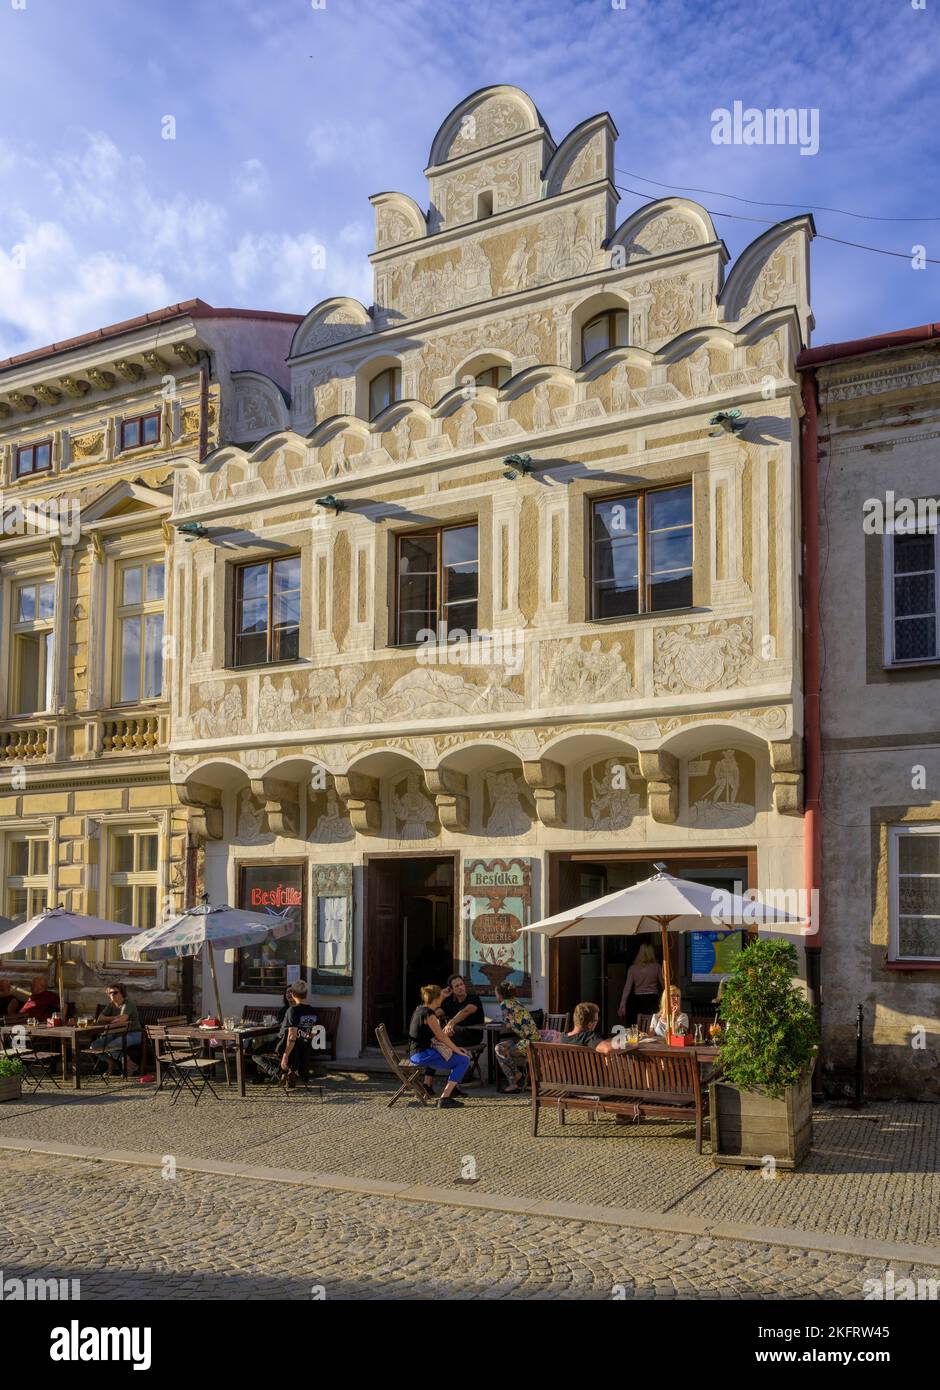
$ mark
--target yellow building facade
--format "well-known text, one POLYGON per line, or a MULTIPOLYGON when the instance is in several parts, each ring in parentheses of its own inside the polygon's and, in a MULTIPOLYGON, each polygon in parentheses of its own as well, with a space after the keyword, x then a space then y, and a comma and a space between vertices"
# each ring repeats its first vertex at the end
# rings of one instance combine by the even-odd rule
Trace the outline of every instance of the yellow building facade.
MULTIPOLYGON (((618 222, 613 123, 606 113, 585 121, 557 145, 528 95, 510 86, 476 92, 448 115, 430 147, 427 211, 401 193, 375 196, 374 304, 336 297, 315 306, 297 326, 288 350, 288 391, 260 355, 231 391, 232 427, 201 457, 182 450, 172 459, 166 621, 176 640, 168 670, 169 743, 148 753, 188 820, 194 879, 216 900, 293 913, 295 932, 262 950, 233 953, 221 974, 227 1009, 279 1001, 286 982, 304 975, 317 1001, 342 1007, 339 1055, 356 1057, 382 1022, 400 1036, 419 985, 458 968, 485 997, 505 978, 536 1004, 567 1011, 581 998, 598 999, 610 1028, 635 943, 587 941, 552 948, 517 933, 523 923, 647 875, 656 861, 701 880, 789 892, 802 887, 798 432, 801 399, 793 362, 813 328, 808 289, 811 219, 797 216, 766 231, 732 265, 705 209, 679 197, 652 202, 618 222)), ((706 938, 676 947, 675 967, 691 1003, 706 1006, 734 940, 706 938)), ((180 881, 176 810, 166 802, 169 882, 180 881)))

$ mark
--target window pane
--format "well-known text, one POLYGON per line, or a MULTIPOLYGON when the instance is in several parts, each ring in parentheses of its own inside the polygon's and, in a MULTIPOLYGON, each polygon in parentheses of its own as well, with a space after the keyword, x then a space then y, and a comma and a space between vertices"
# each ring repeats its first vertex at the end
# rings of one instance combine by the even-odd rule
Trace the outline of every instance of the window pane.
POLYGON ((54 616, 55 588, 54 584, 50 582, 39 584, 39 619, 44 620, 52 620, 54 616))
POLYGON ((898 936, 899 954, 903 957, 923 957, 935 959, 940 958, 940 916, 925 919, 900 916, 898 936))
POLYGON ((142 572, 140 567, 128 567, 123 571, 122 582, 122 595, 121 600, 122 606, 135 605, 141 603, 142 589, 142 572))
POLYGON ((693 594, 692 574, 690 570, 684 574, 674 573, 650 577, 650 611, 661 611, 692 606, 693 594))
POLYGON ((898 882, 898 895, 899 911, 903 914, 940 916, 940 876, 918 875, 910 875, 900 874, 898 882))
POLYGON ((653 580, 663 572, 691 569, 692 559, 692 539, 691 530, 680 530, 655 533, 650 537, 648 566, 653 580))
POLYGON ((450 604, 445 607, 444 620, 445 638, 448 633, 464 632, 468 636, 478 627, 478 605, 475 601, 450 604))
POLYGON ((297 660, 299 655, 299 629, 295 626, 276 629, 273 635, 272 661, 290 661, 297 660))
POLYGON ((43 641, 44 681, 44 696, 42 708, 46 711, 51 711, 53 707, 53 683, 54 661, 53 657, 54 635, 53 630, 49 630, 44 634, 43 641))
POLYGON ((924 834, 905 834, 898 837, 898 863, 900 873, 927 873, 940 874, 940 835, 924 834))
POLYGON ((655 492, 648 495, 647 502, 650 530, 658 530, 668 527, 691 525, 693 519, 692 508, 692 487, 684 486, 655 492))
POLYGON ((895 622, 895 659, 900 661, 905 660, 931 659, 937 657, 937 625, 934 617, 920 618, 900 619, 895 622))
POLYGON ((240 589, 239 596, 244 599, 262 596, 266 599, 268 591, 268 564, 263 564, 243 566, 239 571, 240 579, 240 589))
POLYGON ((240 606, 238 626, 238 631, 243 634, 263 632, 267 630, 268 622, 268 607, 267 598, 259 599, 251 599, 240 606))
POLYGON ((163 562, 158 562, 147 565, 146 592, 147 602, 163 600, 165 591, 165 572, 163 562))
POLYGON ((142 872, 155 871, 157 867, 158 857, 158 838, 155 834, 137 835, 138 857, 137 869, 142 872))
POLYGON ((399 551, 399 568, 401 573, 436 573, 437 561, 437 535, 426 535, 424 536, 402 538, 399 551))
POLYGON ((894 566, 896 575, 922 571, 933 571, 935 567, 935 541, 933 535, 911 534, 894 534, 894 566))
POLYGON ((894 579, 895 612, 898 617, 909 615, 932 615, 935 611, 935 576, 932 572, 898 577, 894 579))
POLYGON ((132 448, 138 446, 140 442, 140 423, 136 420, 128 421, 122 423, 122 447, 127 448, 132 448))
POLYGON ((257 665, 267 662, 267 632, 260 634, 238 637, 236 641, 235 660, 236 665, 257 665))
POLYGON ((49 865, 49 842, 45 840, 34 840, 29 843, 31 854, 31 874, 37 876, 47 875, 49 865))
POLYGON ((111 915, 114 920, 134 926, 133 918, 134 916, 133 889, 130 885, 114 885, 111 891, 111 915))
POLYGON ((13 876, 27 876, 29 872, 29 842, 25 840, 12 840, 9 845, 9 862, 8 875, 13 876))
POLYGON ((274 628, 282 628, 286 626, 298 626, 300 619, 300 607, 301 597, 299 591, 274 596, 274 628))
POLYGON ((159 415, 150 415, 143 420, 143 443, 150 443, 156 442, 159 438, 159 415))
POLYGON ((125 834, 115 836, 113 840, 114 858, 114 871, 119 872, 132 872, 135 866, 134 861, 134 836, 125 834))
POLYGON ((148 614, 145 620, 145 657, 143 698, 148 699, 159 698, 163 691, 163 634, 164 618, 162 614, 148 614))
POLYGON ((471 561, 476 561, 478 552, 478 535, 476 526, 469 526, 449 530, 443 533, 443 562, 445 566, 453 565, 471 561))
POLYGON ((121 621, 121 687, 120 698, 122 702, 136 701, 140 696, 140 619, 136 617, 121 621))
POLYGON ((17 451, 17 475, 22 476, 31 472, 33 465, 33 451, 29 448, 24 448, 17 451))
MULTIPOLYGON (((27 918, 27 891, 23 889, 12 889, 8 891, 7 902, 7 909, 9 917, 13 920, 27 918)), ((14 953, 17 958, 24 958, 25 953, 18 952, 14 953)))
POLYGON ((274 594, 299 590, 301 579, 301 561, 299 556, 294 556, 286 559, 279 560, 274 563, 274 594))
POLYGON ((35 586, 23 586, 18 592, 17 615, 17 622, 31 622, 36 620, 36 604, 37 592, 35 586))
POLYGON ((626 346, 628 343, 628 314, 625 312, 618 312, 614 315, 615 323, 615 346, 626 346))
POLYGON ((594 508, 594 540, 609 539, 613 540, 636 535, 638 528, 638 499, 634 497, 624 497, 597 503, 594 508))
POLYGON ((25 714, 39 712, 44 703, 45 689, 40 680, 40 673, 42 661, 43 634, 19 635, 16 640, 19 675, 19 682, 17 694, 17 713, 25 714))
POLYGON ((33 464, 34 470, 45 470, 49 468, 51 463, 51 447, 49 443, 45 443, 36 447, 34 451, 33 464))
POLYGON ((144 930, 148 930, 156 925, 156 911, 157 891, 155 886, 146 886, 137 888, 137 903, 136 920, 133 924, 144 930))
POLYGON ((585 327, 582 334, 582 357, 585 362, 599 353, 606 350, 610 345, 609 335, 610 335, 609 321, 606 315, 585 327))

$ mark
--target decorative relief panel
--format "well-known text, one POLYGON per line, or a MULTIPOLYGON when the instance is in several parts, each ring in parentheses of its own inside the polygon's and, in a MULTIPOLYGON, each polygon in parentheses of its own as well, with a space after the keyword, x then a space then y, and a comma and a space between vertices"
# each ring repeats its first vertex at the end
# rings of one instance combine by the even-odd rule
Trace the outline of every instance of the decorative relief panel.
POLYGON ((602 832, 610 832, 626 829, 635 818, 645 813, 647 800, 647 785, 637 761, 628 757, 625 751, 623 756, 604 759, 586 768, 582 776, 583 809, 585 829, 602 832))
POLYGON ((744 684, 754 675, 753 624, 750 616, 738 619, 720 619, 705 623, 689 623, 656 630, 653 680, 655 694, 700 692, 744 684))
POLYGON ((532 829, 535 812, 534 801, 519 769, 483 772, 483 830, 487 835, 515 839, 525 835, 532 829))
POLYGON ((753 758, 731 747, 688 760, 687 766, 689 818, 692 824, 704 828, 734 828, 752 824, 756 813, 756 768, 753 758))
POLYGON ((543 642, 540 648, 541 674, 539 704, 544 705, 595 704, 632 698, 638 694, 633 685, 631 672, 622 656, 622 642, 609 640, 606 650, 601 639, 592 639, 587 649, 583 643, 589 639, 573 638, 567 641, 543 642))
POLYGON ((308 817, 308 839, 315 843, 341 843, 355 838, 355 832, 335 789, 331 787, 314 795, 309 800, 310 811, 308 817))
POLYGON ((702 241, 701 233, 689 217, 677 212, 666 212, 652 218, 635 233, 624 247, 626 263, 630 264, 698 244, 702 241))
POLYGON ((422 789, 422 781, 418 773, 414 772, 392 786, 391 806, 395 821, 397 838, 402 841, 422 840, 435 838, 440 831, 435 804, 422 789))
POLYGON ((472 111, 465 114, 444 156, 447 160, 455 159, 474 151, 500 142, 530 129, 530 122, 521 107, 511 100, 490 97, 472 111))

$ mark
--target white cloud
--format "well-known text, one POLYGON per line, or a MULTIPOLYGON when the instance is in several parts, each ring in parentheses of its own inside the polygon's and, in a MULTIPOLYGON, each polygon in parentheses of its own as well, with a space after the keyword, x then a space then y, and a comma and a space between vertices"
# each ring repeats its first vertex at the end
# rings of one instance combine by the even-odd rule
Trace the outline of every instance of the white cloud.
POLYGON ((269 187, 269 179, 266 167, 262 161, 256 158, 251 158, 241 163, 236 179, 235 186, 238 196, 246 200, 256 200, 265 194, 269 187))
POLYGON ((245 233, 228 258, 234 285, 244 293, 250 290, 254 302, 268 308, 291 311, 305 310, 320 300, 335 294, 351 295, 369 303, 372 295, 371 273, 365 255, 348 255, 337 250, 337 243, 313 234, 245 233))

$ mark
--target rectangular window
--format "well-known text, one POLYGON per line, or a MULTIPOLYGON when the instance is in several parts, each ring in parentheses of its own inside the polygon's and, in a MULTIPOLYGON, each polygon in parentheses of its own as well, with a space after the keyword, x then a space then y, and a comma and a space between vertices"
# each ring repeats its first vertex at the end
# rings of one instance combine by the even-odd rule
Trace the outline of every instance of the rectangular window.
POLYGON ((52 439, 47 439, 16 448, 14 476, 18 478, 40 472, 50 471, 52 464, 52 439))
MULTIPOLYGON (((121 828, 111 832, 108 871, 108 918, 143 929, 157 925, 158 871, 158 834, 152 827, 138 828, 121 828)), ((108 939, 106 943, 106 959, 116 961, 123 960, 120 941, 108 939)))
POLYGON ((886 645, 889 664, 930 661, 940 657, 940 611, 937 600, 938 578, 940 571, 940 531, 896 531, 888 536, 886 611, 887 617, 886 645))
POLYGON ((269 939, 255 946, 239 949, 236 954, 235 991, 282 994, 288 982, 288 967, 302 967, 302 932, 304 917, 304 866, 299 864, 278 864, 260 863, 240 866, 238 906, 254 912, 288 915, 293 925, 291 933, 276 939, 269 939))
POLYGON ((596 619, 685 608, 692 606, 693 528, 692 488, 689 484, 597 501, 592 505, 592 593, 591 616, 596 619))
MULTIPOLYGON (((6 837, 5 852, 5 913, 13 921, 27 920, 46 909, 48 901, 49 842, 47 836, 13 835, 6 837)), ((44 946, 11 953, 11 959, 46 961, 48 952, 44 946)))
POLYGON ((137 703, 161 698, 163 691, 163 653, 165 568, 162 560, 147 559, 131 562, 120 567, 117 572, 116 617, 116 703, 137 703))
POLYGON ((235 573, 234 666, 248 666, 298 660, 299 654, 300 607, 301 597, 301 560, 299 556, 238 566, 235 573))
POLYGON ((120 449, 125 451, 157 444, 160 440, 160 412, 156 411, 138 416, 125 418, 121 421, 120 434, 120 449))
POLYGON ((891 885, 890 960, 940 962, 940 824, 926 824, 892 828, 890 833, 889 862, 891 885))
POLYGON ((17 585, 13 591, 12 636, 13 667, 11 685, 13 714, 32 714, 50 711, 53 703, 53 671, 55 587, 53 581, 41 580, 17 585))
POLYGON ((446 641, 448 633, 460 631, 468 635, 478 626, 478 591, 479 587, 478 530, 477 525, 465 525, 424 533, 399 536, 397 556, 397 607, 396 640, 400 645, 419 641, 419 633, 430 631, 441 641, 446 641))

